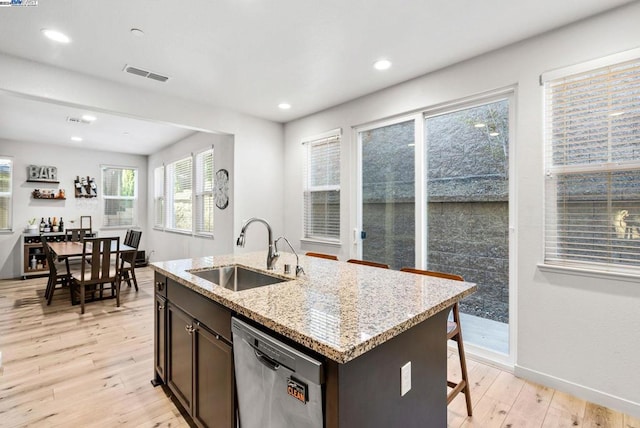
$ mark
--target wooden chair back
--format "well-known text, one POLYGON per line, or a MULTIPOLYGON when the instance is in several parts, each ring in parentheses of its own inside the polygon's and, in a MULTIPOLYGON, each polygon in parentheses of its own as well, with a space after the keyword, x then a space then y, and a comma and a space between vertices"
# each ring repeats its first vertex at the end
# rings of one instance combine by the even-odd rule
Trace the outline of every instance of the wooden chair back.
POLYGON ((80 228, 89 230, 89 233, 92 233, 92 217, 90 216, 80 216, 80 228))
POLYGON ((78 242, 82 241, 85 237, 91 233, 90 229, 80 228, 69 228, 71 229, 66 229, 66 233, 65 237, 66 241, 71 242, 78 242))
POLYGON ((80 281, 86 285, 95 284, 115 283, 119 277, 119 265, 118 261, 120 253, 119 245, 120 241, 120 237, 97 237, 95 238, 85 238, 83 241, 83 252, 81 264, 81 274, 80 281))
MULTIPOLYGON (((129 229, 126 234, 123 243, 131 247, 138 249, 141 238, 142 231, 140 231, 129 229)), ((137 256, 137 251, 121 253, 121 258, 124 262, 128 262, 132 265, 135 264, 136 254, 137 256)))
POLYGON ((57 269, 53 252, 50 249, 45 236, 41 236, 42 247, 49 270, 49 277, 57 277, 57 269))
POLYGON ((338 259, 338 257, 334 255, 327 254, 321 253, 311 252, 307 252, 305 255, 307 256, 320 258, 337 261, 338 259))
POLYGON ((404 267, 399 270, 406 272, 436 277, 455 280, 460 281, 464 281, 463 277, 459 275, 441 272, 435 271, 415 269, 415 268, 404 267))
POLYGON ((135 230, 129 229, 126 235, 124 240, 124 244, 133 247, 137 249, 138 248, 141 237, 142 231, 135 230))
POLYGON ((346 262, 351 263, 363 265, 375 267, 379 268, 390 269, 390 266, 387 264, 363 260, 355 259, 350 259, 346 262))

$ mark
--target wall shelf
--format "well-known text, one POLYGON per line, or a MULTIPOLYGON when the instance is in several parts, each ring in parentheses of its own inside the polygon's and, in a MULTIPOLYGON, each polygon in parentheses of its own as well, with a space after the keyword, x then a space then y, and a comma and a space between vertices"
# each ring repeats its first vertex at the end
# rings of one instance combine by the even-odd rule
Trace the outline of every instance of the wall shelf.
POLYGON ((31 179, 27 179, 26 182, 35 183, 46 183, 57 184, 61 183, 59 181, 45 180, 31 179))
POLYGON ((60 198, 62 197, 56 197, 52 198, 46 197, 39 197, 33 196, 33 199, 44 200, 66 200, 66 197, 60 198))

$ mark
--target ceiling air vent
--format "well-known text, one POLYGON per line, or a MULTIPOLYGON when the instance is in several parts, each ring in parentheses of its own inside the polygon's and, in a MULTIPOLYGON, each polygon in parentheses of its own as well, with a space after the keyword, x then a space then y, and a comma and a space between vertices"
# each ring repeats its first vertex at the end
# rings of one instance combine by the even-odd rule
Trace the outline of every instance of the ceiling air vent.
POLYGON ((81 118, 68 116, 66 120, 69 122, 74 123, 86 124, 90 124, 91 122, 87 120, 81 118))
POLYGON ((123 71, 136 75, 158 81, 165 82, 170 78, 147 70, 136 67, 126 65, 123 71))

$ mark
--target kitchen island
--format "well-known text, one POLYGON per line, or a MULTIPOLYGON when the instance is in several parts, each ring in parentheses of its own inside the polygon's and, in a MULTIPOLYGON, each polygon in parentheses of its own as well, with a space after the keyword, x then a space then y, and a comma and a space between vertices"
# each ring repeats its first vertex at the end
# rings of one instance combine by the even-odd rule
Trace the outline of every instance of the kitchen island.
MULTIPOLYGON (((365 426, 446 427, 446 309, 476 290, 473 284, 304 256, 299 257, 306 274, 298 278, 291 274, 284 274, 283 264, 295 265, 295 255, 282 252, 276 271, 266 271, 266 252, 253 253, 156 262, 151 265, 156 272, 156 365, 155 382, 171 384, 172 359, 181 355, 173 349, 180 339, 172 338, 185 328, 190 335, 200 326, 226 345, 209 347, 217 353, 220 348, 227 362, 218 367, 232 367, 230 323, 231 315, 240 317, 321 359, 324 365, 324 427, 365 426), (279 277, 283 282, 242 291, 232 291, 195 275, 199 271, 228 265, 238 265, 279 277), (401 396, 400 368, 411 361, 411 389, 401 396), (171 328, 171 319, 181 315, 187 326, 171 328), (210 303, 214 309, 204 309, 203 302, 210 303), (160 327, 166 324, 166 334, 160 327)), ((182 389, 188 397, 177 400, 198 420, 198 390, 205 381, 194 374, 182 389)), ((182 375, 176 368, 174 377, 182 375)), ((194 350, 197 362, 198 346, 194 350)))

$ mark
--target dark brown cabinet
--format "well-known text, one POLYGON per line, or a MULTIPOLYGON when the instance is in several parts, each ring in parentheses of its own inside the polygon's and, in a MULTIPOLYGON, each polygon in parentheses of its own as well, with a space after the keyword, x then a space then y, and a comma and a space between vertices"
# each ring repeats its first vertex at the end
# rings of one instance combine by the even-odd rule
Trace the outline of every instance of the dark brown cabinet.
POLYGON ((234 427, 234 373, 232 347, 219 336, 198 323, 194 335, 195 348, 194 387, 194 406, 193 417, 197 424, 206 427, 234 427))
POLYGON ((154 320, 155 324, 154 355, 155 374, 154 381, 154 385, 164 383, 166 382, 166 334, 167 312, 167 303, 166 298, 156 293, 155 300, 155 309, 154 320))
POLYGON ((155 362, 154 385, 165 383, 175 398, 191 417, 195 424, 201 427, 235 427, 235 400, 233 356, 230 331, 231 312, 220 305, 194 292, 174 281, 156 274, 156 287, 155 340, 154 344, 155 362))
POLYGON ((195 328, 193 325, 193 319, 187 314, 172 304, 168 302, 168 312, 167 327, 168 339, 167 343, 168 347, 168 361, 167 384, 183 407, 192 415, 193 380, 194 368, 193 335, 195 328))
POLYGON ((152 381, 153 386, 166 384, 167 338, 167 333, 166 329, 167 321, 166 281, 165 276, 156 273, 154 279, 155 298, 154 303, 154 370, 154 375, 152 381))

